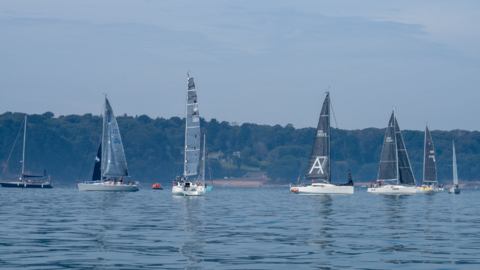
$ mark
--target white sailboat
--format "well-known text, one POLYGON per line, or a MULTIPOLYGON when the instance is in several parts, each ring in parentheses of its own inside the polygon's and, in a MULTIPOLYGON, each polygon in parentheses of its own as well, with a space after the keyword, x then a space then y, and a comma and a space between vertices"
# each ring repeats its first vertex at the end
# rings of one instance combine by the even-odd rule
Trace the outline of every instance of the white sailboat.
POLYGON ((459 194, 460 192, 460 190, 458 186, 458 175, 457 168, 456 155, 454 141, 452 141, 453 145, 453 178, 454 186, 447 191, 451 194, 459 194))
POLYGON ((409 161, 408 156, 397 120, 395 110, 393 110, 385 135, 378 177, 378 183, 373 184, 367 191, 370 193, 379 194, 389 194, 393 195, 410 194, 416 193, 416 182, 409 161), (386 181, 389 184, 382 184, 386 181))
POLYGON ((205 187, 204 182, 200 181, 190 180, 187 177, 196 175, 200 156, 200 119, 197 98, 197 94, 193 77, 188 76, 187 81, 187 92, 186 115, 184 162, 184 174, 182 179, 178 178, 174 180, 172 191, 173 195, 182 196, 203 196, 205 193, 205 187))
MULTIPOLYGON (((25 156, 26 142, 27 126, 28 118, 25 114, 24 125, 23 149, 22 162, 21 160, 22 168, 21 175, 19 180, 7 181, 2 181, 3 175, 6 169, 6 165, 0 177, 0 184, 2 187, 15 188, 51 188, 53 187, 50 180, 50 176, 47 181, 42 181, 32 180, 35 178, 46 178, 46 170, 44 169, 44 175, 29 175, 25 174, 25 156)), ((12 153, 15 146, 15 142, 12 148, 12 153)), ((7 164, 8 164, 9 159, 8 157, 7 164)))
POLYGON ((436 163, 434 147, 433 140, 430 132, 427 125, 425 127, 424 154, 423 184, 417 187, 417 193, 434 193, 443 192, 443 188, 438 184, 437 177, 436 163))
POLYGON ((102 139, 98 149, 97 155, 95 159, 95 163, 92 177, 92 181, 87 181, 77 184, 80 191, 126 191, 130 192, 139 190, 137 181, 132 181, 124 180, 124 178, 130 178, 128 170, 122 141, 118 125, 111 106, 105 94, 103 117, 102 139))
POLYGON ((313 146, 309 164, 305 178, 312 179, 312 183, 309 185, 290 184, 290 191, 295 193, 312 194, 342 194, 353 195, 354 191, 353 182, 351 178, 350 170, 348 168, 348 182, 344 184, 331 184, 331 164, 330 129, 330 102, 329 93, 327 92, 320 115, 315 140, 313 146), (323 182, 317 183, 314 179, 323 179, 323 182))

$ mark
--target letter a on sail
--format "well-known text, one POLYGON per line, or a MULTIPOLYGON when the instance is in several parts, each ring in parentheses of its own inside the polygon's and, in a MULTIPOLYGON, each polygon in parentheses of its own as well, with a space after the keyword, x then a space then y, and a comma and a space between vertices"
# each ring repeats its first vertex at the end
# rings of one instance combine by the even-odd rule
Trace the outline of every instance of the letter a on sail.
POLYGON ((326 163, 327 159, 327 157, 325 156, 317 156, 314 163, 309 172, 310 175, 314 169, 319 169, 317 173, 318 174, 324 174, 324 173, 323 169, 326 163), (321 161, 320 163, 320 159, 323 159, 322 163, 321 161))

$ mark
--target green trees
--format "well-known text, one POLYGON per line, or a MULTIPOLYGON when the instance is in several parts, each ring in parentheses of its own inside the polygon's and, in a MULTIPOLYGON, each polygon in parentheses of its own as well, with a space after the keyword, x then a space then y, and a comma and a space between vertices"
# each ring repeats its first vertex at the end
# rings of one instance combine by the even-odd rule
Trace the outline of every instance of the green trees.
MULTIPOLYGON (((273 126, 245 123, 240 126, 233 126, 226 122, 220 122, 215 119, 208 121, 201 119, 202 134, 206 134, 207 152, 223 152, 226 162, 211 159, 210 164, 214 178, 219 178, 244 175, 247 171, 264 170, 275 183, 295 182, 299 176, 304 177, 315 133, 314 128, 295 129, 292 125, 281 126, 277 125, 273 126), (240 157, 232 155, 240 151, 240 157)), ((29 116, 29 126, 27 138, 27 158, 26 163, 33 173, 42 172, 44 166, 54 182, 73 183, 78 179, 89 179, 101 134, 101 118, 90 114, 61 116, 55 118, 52 112, 29 116), (40 155, 41 166, 37 160, 35 150, 40 155)), ((170 183, 174 177, 183 173, 184 119, 173 117, 169 119, 159 118, 153 119, 145 115, 135 117, 125 115, 117 117, 125 149, 129 171, 138 181, 170 183)), ((478 180, 480 173, 480 132, 456 130, 450 131, 433 131, 432 134, 435 146, 439 181, 452 179, 452 140, 455 139, 460 180, 478 180)), ((385 129, 368 128, 361 130, 338 130, 343 143, 354 181, 369 182, 376 179, 385 129)), ((2 171, 22 123, 24 114, 7 112, 0 115, 0 166, 2 171)), ((423 131, 402 131, 416 179, 421 183, 423 168, 423 131)), ((332 128, 332 181, 346 182, 346 167, 337 130, 332 128)), ((21 143, 17 142, 4 177, 11 178, 20 175, 21 143)), ((207 165, 207 179, 209 174, 207 165)))

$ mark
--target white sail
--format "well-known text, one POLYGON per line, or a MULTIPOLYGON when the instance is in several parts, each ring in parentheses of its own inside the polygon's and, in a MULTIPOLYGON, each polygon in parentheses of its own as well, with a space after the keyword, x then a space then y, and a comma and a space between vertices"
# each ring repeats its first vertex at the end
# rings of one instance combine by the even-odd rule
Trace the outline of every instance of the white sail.
POLYGON ((187 95, 186 114, 185 146, 184 176, 197 175, 197 169, 200 156, 200 119, 198 107, 197 96, 193 77, 188 77, 187 95))
POLYGON ((453 141, 453 179, 455 187, 458 185, 458 179, 457 164, 456 159, 455 146, 453 141))

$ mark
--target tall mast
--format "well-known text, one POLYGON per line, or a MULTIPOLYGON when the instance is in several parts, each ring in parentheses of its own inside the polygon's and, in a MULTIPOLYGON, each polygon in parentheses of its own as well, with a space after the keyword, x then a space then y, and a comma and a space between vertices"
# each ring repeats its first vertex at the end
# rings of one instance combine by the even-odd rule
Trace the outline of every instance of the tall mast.
POLYGON ((427 136, 427 125, 425 125, 425 129, 424 146, 424 158, 423 175, 423 184, 425 184, 425 174, 426 158, 426 152, 427 136))
MULTIPOLYGON (((329 167, 328 182, 329 183, 331 183, 331 130, 330 117, 331 119, 330 113, 330 109, 328 112, 328 121, 329 125, 328 128, 329 130, 328 135, 329 133, 328 140, 328 156, 329 164, 328 162, 329 167)), ((331 106, 329 92, 327 92, 328 100, 328 104, 329 108, 331 106)))
POLYGON ((204 142, 203 146, 204 146, 203 152, 202 165, 202 178, 201 180, 203 185, 205 182, 205 160, 206 138, 204 134, 204 142))
POLYGON ((105 159, 104 154, 105 153, 104 140, 105 127, 106 119, 106 94, 104 94, 104 98, 103 113, 103 119, 102 134, 102 138, 101 142, 102 148, 101 167, 101 171, 100 180, 102 181, 104 178, 104 169, 105 171, 104 164, 105 159))
POLYGON ((24 181, 24 177, 25 163, 25 152, 26 136, 27 120, 27 115, 25 115, 25 121, 24 132, 23 149, 22 166, 22 181, 24 181))
POLYGON ((185 138, 184 157, 184 177, 188 176, 187 175, 187 167, 186 169, 187 163, 187 141, 188 121, 187 116, 188 118, 188 88, 189 90, 188 83, 189 75, 187 72, 187 96, 186 100, 187 100, 185 108, 185 138))
POLYGON ((398 149, 396 132, 396 126, 397 120, 396 115, 395 108, 393 109, 394 117, 394 129, 395 139, 396 153, 396 157, 397 175, 397 180, 396 185, 399 185, 399 180, 400 176, 399 169, 398 149))

